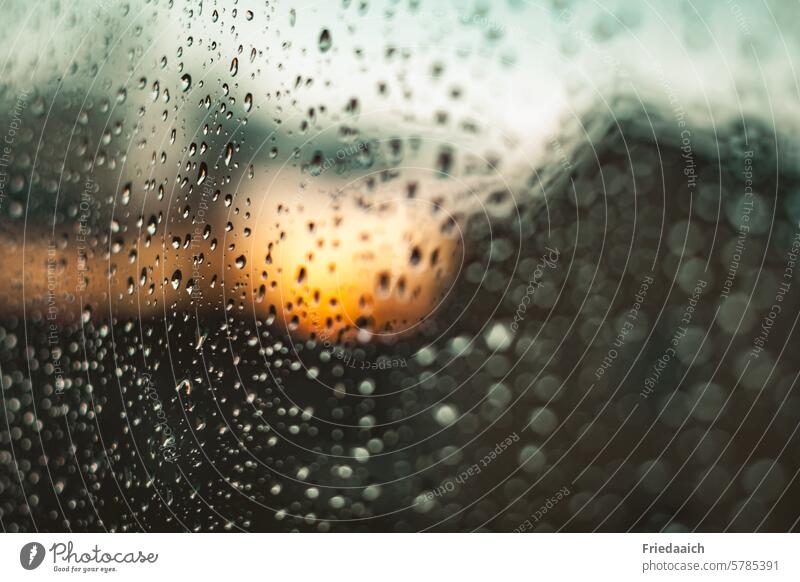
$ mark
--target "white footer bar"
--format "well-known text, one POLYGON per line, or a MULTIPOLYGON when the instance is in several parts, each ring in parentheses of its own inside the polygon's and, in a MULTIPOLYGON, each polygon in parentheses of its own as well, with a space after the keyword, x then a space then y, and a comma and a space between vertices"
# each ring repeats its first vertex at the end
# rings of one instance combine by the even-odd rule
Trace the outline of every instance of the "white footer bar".
POLYGON ((369 579, 407 582, 413 577, 428 580, 468 581, 535 580, 728 580, 800 580, 800 536, 789 534, 411 534, 51 534, 38 535, 8 534, 0 536, 0 572, 3 580, 94 579, 142 581, 143 576, 165 581, 181 575, 204 581, 256 574, 267 580, 291 580, 336 582, 369 579))

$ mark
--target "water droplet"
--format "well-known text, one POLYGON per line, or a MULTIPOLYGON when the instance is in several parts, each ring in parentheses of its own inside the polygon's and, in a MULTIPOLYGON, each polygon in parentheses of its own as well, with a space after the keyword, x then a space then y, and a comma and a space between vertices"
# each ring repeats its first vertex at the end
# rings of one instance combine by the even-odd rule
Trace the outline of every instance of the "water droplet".
POLYGON ((122 194, 120 202, 123 206, 127 206, 131 199, 131 185, 129 181, 122 189, 122 194))
POLYGON ((331 35, 328 29, 323 29, 320 35, 319 40, 319 48, 322 53, 326 52, 330 49, 332 44, 332 40, 331 35))
POLYGON ((200 351, 208 335, 207 331, 200 332, 199 328, 196 332, 196 337, 195 350, 200 351))
POLYGON ((421 259, 421 253, 418 247, 414 247, 412 250, 411 256, 410 258, 410 262, 412 266, 416 266, 420 263, 421 259))
POLYGON ((191 394, 192 385, 190 380, 184 379, 176 385, 176 392, 180 392, 181 390, 185 391, 187 396, 191 394))

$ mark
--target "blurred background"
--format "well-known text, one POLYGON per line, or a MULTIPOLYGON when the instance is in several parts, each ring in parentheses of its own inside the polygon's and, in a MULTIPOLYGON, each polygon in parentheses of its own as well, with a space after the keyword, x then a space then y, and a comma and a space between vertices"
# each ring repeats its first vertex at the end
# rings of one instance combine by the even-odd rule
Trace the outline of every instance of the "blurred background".
POLYGON ((0 378, 4 416, 0 426, 0 520, 4 532, 157 531, 791 531, 800 523, 796 339, 800 285, 795 279, 800 243, 798 118, 798 7, 790 3, 475 0, 189 1, 5 1, 0 62, 0 378))

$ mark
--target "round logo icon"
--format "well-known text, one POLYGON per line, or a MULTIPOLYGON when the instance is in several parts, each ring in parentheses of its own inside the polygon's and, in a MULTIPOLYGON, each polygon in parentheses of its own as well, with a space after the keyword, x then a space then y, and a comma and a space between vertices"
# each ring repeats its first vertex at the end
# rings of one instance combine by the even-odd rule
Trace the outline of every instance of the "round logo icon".
POLYGON ((27 570, 33 570, 40 566, 45 557, 45 549, 43 545, 37 542, 30 542, 23 546, 20 552, 20 562, 23 568, 27 570))

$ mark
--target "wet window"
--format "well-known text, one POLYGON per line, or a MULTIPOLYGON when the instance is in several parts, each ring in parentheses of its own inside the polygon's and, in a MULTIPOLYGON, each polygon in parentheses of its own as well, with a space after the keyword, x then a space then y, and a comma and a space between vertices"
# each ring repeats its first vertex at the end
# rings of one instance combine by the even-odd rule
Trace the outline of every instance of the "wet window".
POLYGON ((796 7, 788 5, 484 1, 166 2, 82 0, 70 3, 13 3, 6 10, 0 80, 0 371, 4 422, 0 428, 0 521, 7 532, 270 531, 647 531, 796 529, 798 515, 796 362, 800 239, 794 69, 796 7))

